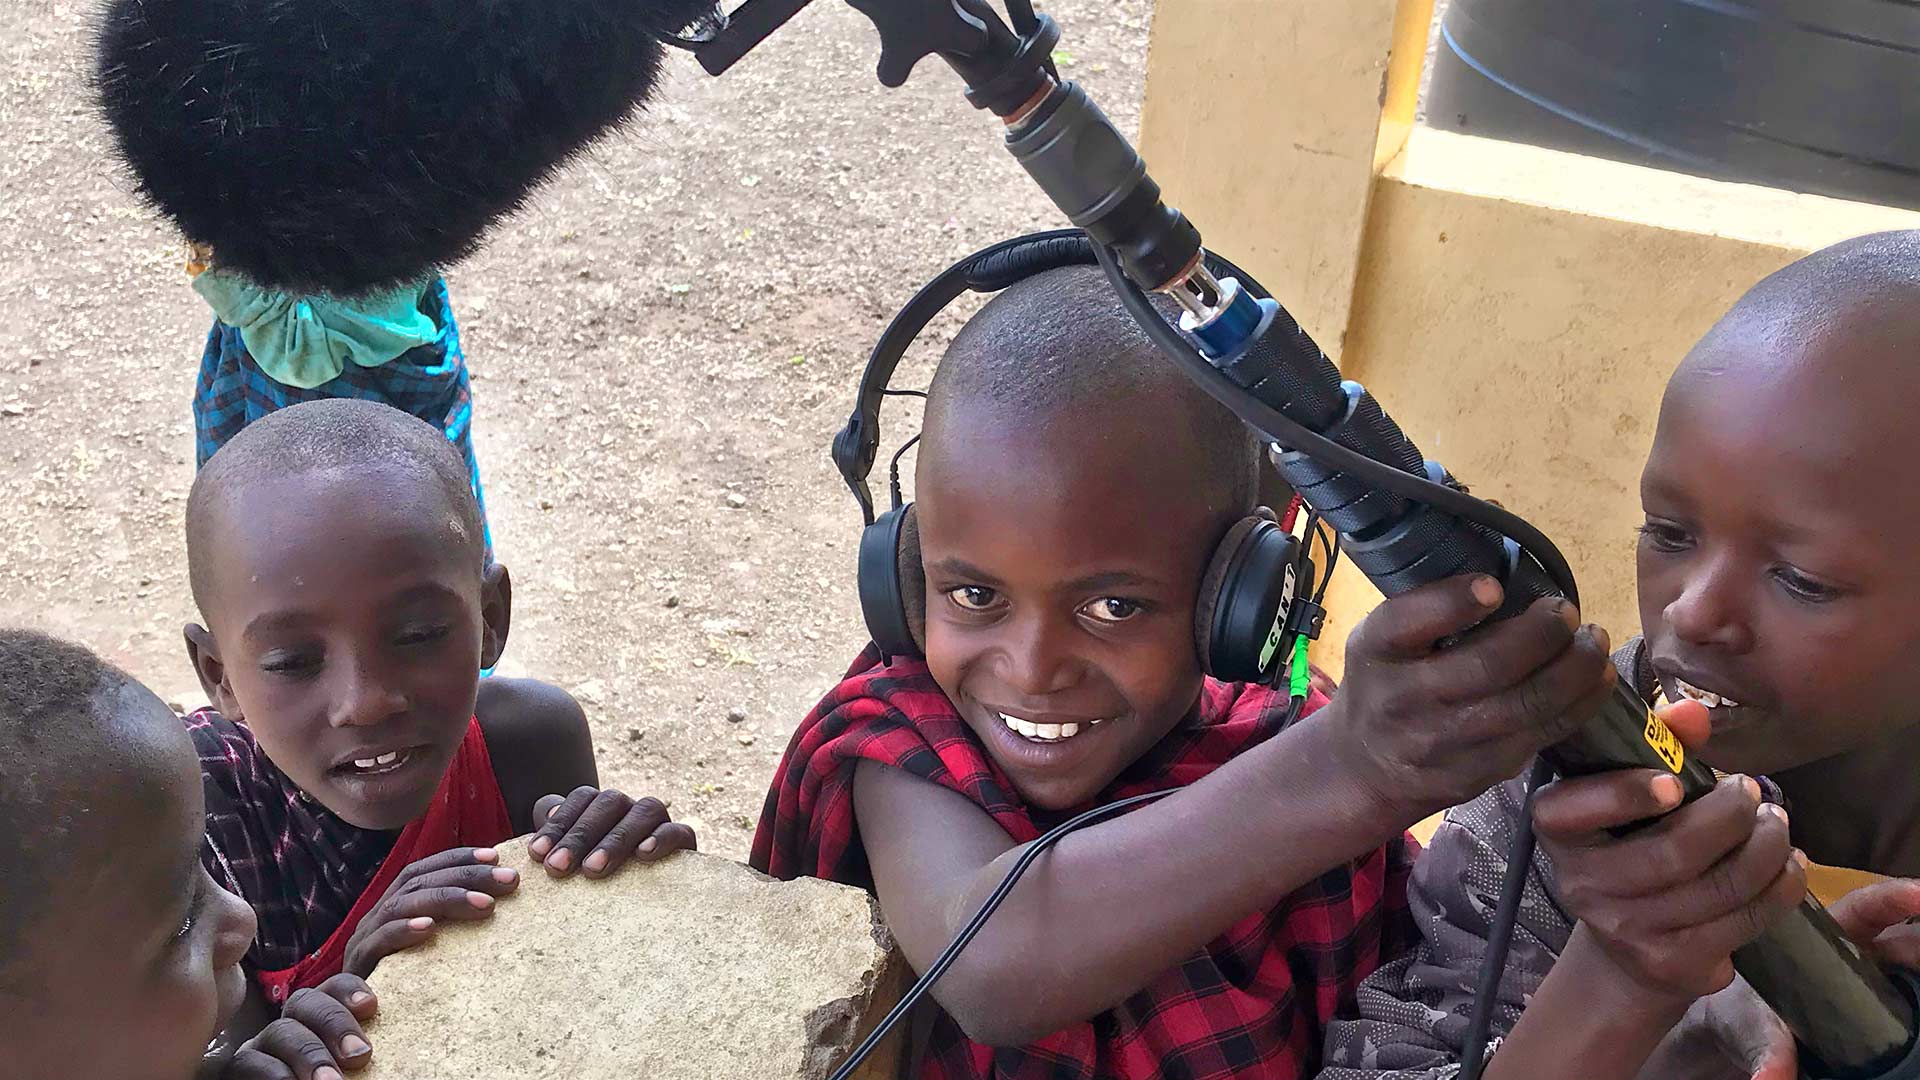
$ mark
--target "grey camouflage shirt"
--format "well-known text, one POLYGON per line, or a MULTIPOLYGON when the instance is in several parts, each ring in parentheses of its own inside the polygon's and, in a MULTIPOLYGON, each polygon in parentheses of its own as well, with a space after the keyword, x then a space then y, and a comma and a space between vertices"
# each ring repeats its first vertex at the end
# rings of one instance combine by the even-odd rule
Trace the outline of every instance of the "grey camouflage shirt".
MULTIPOLYGON (((1460 1072, 1468 1023, 1482 961, 1525 802, 1525 777, 1500 785, 1473 802, 1450 810, 1414 869, 1409 887, 1410 910, 1423 936, 1412 954, 1380 967, 1359 989, 1354 1016, 1339 1019, 1328 1028, 1322 1080, 1448 1080, 1460 1072)), ((1569 941, 1576 922, 1557 899, 1552 866, 1544 852, 1536 852, 1529 870, 1506 968, 1500 983, 1491 1034, 1496 1041, 1515 1026, 1523 1009, 1569 941)), ((1640 639, 1636 638, 1614 655, 1622 676, 1649 701, 1657 688, 1640 639)))

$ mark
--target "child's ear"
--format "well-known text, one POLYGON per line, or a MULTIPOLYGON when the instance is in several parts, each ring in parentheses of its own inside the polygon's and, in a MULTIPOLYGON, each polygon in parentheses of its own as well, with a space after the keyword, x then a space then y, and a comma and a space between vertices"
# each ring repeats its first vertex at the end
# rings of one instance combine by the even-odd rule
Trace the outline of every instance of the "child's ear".
POLYGON ((217 643, 210 631, 197 624, 188 624, 184 630, 184 638, 190 661, 210 704, 226 718, 233 721, 244 721, 243 712, 228 680, 224 664, 219 657, 217 643))
POLYGON ((496 562, 489 565, 483 575, 481 595, 482 635, 481 669, 486 670, 496 666, 504 650, 511 622, 512 595, 510 575, 504 565, 496 562))

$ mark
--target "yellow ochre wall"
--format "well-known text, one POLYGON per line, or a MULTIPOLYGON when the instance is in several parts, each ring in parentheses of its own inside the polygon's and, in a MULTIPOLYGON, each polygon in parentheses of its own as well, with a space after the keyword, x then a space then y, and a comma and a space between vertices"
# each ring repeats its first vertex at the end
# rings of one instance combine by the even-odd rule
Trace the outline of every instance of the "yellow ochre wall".
MULTIPOLYGON (((1585 613, 1623 640, 1638 630, 1632 571, 1633 534, 1640 520, 1637 485, 1666 377, 1691 344, 1755 281, 1808 251, 1862 232, 1920 227, 1920 214, 1690 177, 1412 126, 1414 102, 1432 14, 1431 0, 1345 0, 1337 4, 1276 4, 1269 0, 1158 0, 1150 56, 1140 145, 1154 175, 1215 248, 1259 277, 1352 378, 1364 382, 1419 446, 1474 489, 1535 522, 1565 550, 1581 583, 1585 613)), ((1345 635, 1379 597, 1363 577, 1347 569, 1335 579, 1329 628, 1314 656, 1321 667, 1338 674, 1345 635)))

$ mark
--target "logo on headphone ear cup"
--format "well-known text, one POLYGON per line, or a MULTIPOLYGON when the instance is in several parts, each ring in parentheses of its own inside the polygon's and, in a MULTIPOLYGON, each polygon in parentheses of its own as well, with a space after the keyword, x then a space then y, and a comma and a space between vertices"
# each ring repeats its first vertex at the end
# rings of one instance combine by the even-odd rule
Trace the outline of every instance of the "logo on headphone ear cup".
POLYGON ((858 588, 863 615, 872 639, 887 661, 897 657, 920 658, 924 655, 925 610, 925 579, 920 557, 917 521, 912 504, 889 511, 863 530, 858 553, 858 588))
POLYGON ((1287 660, 1285 626, 1288 609, 1302 584, 1301 543, 1273 520, 1270 514, 1247 517, 1236 523, 1223 538, 1202 581, 1195 617, 1195 640, 1203 673, 1227 682, 1269 683, 1287 660))

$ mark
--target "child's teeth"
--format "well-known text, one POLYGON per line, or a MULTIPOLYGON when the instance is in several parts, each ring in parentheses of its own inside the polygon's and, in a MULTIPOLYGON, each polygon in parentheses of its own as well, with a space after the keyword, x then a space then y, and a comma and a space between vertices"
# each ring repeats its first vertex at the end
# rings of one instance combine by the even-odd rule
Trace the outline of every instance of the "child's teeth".
POLYGON ((1036 724, 1002 712, 999 717, 1009 729, 1027 738, 1043 741, 1057 741, 1073 737, 1080 733, 1083 727, 1089 727, 1103 721, 1093 720, 1084 725, 1077 723, 1053 724, 1036 724))
POLYGON ((370 769, 376 767, 376 761, 373 759, 357 759, 352 763, 356 768, 363 769, 370 769))
POLYGON ((383 766, 392 764, 398 760, 400 756, 398 752, 390 752, 379 756, 375 760, 375 764, 379 766, 383 766))
POLYGON ((1681 680, 1676 680, 1677 686, 1683 696, 1706 705, 1710 708, 1737 708, 1739 703, 1714 692, 1703 690, 1681 680))

